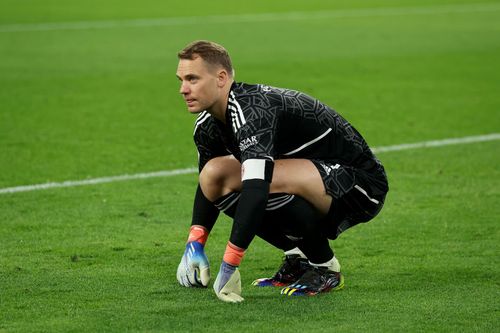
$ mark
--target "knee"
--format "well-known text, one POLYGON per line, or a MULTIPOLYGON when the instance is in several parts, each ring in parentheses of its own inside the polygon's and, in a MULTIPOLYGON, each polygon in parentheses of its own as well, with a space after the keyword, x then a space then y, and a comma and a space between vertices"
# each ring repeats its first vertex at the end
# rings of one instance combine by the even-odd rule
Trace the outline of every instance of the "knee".
POLYGON ((220 168, 218 167, 218 163, 214 161, 216 159, 212 159, 206 163, 199 175, 199 179, 201 184, 215 183, 218 182, 223 179, 223 175, 220 168))
POLYGON ((237 191, 240 180, 240 163, 236 160, 225 157, 217 157, 206 163, 199 175, 199 182, 203 192, 209 200, 213 201, 226 194, 232 191, 237 191))

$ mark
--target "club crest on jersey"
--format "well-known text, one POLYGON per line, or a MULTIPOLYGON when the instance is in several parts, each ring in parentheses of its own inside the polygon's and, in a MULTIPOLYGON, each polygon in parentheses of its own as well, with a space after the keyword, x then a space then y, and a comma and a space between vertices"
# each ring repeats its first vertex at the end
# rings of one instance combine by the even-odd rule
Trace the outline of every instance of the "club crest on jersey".
POLYGON ((258 144, 258 140, 257 140, 256 136, 251 136, 251 137, 241 140, 239 145, 240 151, 243 151, 254 145, 258 144))
POLYGON ((262 90, 263 92, 267 92, 271 91, 271 88, 269 86, 265 85, 261 85, 262 90))

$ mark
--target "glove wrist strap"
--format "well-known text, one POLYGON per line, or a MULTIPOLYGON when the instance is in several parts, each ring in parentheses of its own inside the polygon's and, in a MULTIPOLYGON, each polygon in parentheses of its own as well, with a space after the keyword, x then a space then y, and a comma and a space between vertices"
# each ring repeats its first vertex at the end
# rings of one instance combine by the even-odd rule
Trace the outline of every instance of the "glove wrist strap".
POLYGON ((229 241, 226 247, 225 253, 223 259, 226 263, 230 264, 230 265, 238 267, 240 264, 243 258, 245 250, 233 244, 229 241))
POLYGON ((194 225, 192 226, 191 226, 188 238, 188 243, 191 242, 196 241, 202 244, 204 246, 208 238, 209 232, 205 227, 198 225, 194 225))

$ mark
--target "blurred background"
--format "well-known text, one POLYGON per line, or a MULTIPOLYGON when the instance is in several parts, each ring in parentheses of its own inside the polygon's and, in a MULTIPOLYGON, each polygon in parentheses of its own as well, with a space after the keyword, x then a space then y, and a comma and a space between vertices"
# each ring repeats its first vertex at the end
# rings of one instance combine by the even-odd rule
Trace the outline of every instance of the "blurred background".
MULTIPOLYGON (((313 0, 239 1, 103 0, 0 0, 0 332, 149 331, 257 332, 396 331, 497 331, 500 324, 498 314, 500 183, 500 1, 482 0, 313 0), (1 189, 19 186, 184 169, 196 166, 197 155, 192 139, 195 116, 189 114, 179 92, 179 82, 175 76, 178 50, 196 39, 209 39, 225 46, 232 57, 237 80, 302 90, 334 108, 361 132, 386 168, 391 188, 384 208, 374 221, 350 230, 332 242, 346 278, 346 288, 342 292, 310 299, 284 300, 277 291, 249 286, 253 279, 272 275, 281 261, 281 252, 256 238, 241 266, 245 303, 231 309, 218 301, 210 290, 181 288, 174 277, 191 221, 192 200, 197 181, 196 173, 88 186, 10 193, 1 189), (382 152, 379 147, 457 138, 460 145, 382 152), (492 134, 486 142, 478 142, 478 137, 492 134), (475 143, 466 144, 463 138, 472 137, 475 143)), ((222 218, 212 233, 206 250, 216 273, 231 227, 230 219, 222 218)))
POLYGON ((435 1, 254 1, 243 4, 232 1, 189 1, 118 1, 28 0, 22 1, 2 0, 0 14, 0 187, 188 167, 195 164, 196 155, 190 134, 194 118, 186 112, 175 76, 177 62, 176 53, 193 39, 208 39, 223 44, 232 55, 238 81, 261 83, 302 90, 325 102, 349 119, 366 137, 371 146, 376 146, 495 132, 499 127, 499 76, 498 2, 445 0, 435 1))

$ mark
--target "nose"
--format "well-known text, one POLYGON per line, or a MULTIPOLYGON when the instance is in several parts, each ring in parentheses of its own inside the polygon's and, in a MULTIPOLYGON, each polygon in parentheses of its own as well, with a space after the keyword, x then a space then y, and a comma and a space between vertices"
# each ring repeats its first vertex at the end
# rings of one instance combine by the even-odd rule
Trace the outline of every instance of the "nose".
POLYGON ((180 94, 183 94, 184 95, 189 93, 189 89, 188 85, 186 81, 182 81, 181 85, 180 86, 180 94))

